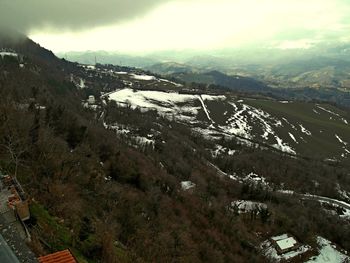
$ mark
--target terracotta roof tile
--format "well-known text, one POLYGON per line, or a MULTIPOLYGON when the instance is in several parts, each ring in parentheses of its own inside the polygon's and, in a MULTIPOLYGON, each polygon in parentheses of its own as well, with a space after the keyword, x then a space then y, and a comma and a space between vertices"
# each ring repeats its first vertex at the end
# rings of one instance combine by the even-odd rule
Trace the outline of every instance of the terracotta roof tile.
POLYGON ((38 259, 40 263, 77 263, 77 262, 74 258, 69 250, 68 249, 63 251, 62 251, 51 254, 44 256, 38 258, 38 259))

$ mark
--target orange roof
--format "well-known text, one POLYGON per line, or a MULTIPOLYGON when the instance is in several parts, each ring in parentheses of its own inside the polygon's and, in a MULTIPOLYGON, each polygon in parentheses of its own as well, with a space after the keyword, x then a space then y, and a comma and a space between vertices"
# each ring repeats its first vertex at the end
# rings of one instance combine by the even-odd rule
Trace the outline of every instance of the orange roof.
POLYGON ((69 250, 68 249, 63 251, 62 251, 51 254, 44 256, 38 258, 38 259, 40 263, 77 263, 77 262, 74 258, 69 250))

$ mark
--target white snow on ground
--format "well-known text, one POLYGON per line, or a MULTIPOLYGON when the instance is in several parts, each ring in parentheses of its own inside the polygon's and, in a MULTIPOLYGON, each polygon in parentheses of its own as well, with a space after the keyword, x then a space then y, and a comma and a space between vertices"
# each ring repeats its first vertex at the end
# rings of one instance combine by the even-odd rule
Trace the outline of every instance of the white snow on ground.
POLYGON ((183 87, 183 85, 175 82, 164 79, 159 79, 159 81, 160 81, 172 84, 176 86, 177 87, 183 87))
POLYGON ((117 135, 122 136, 128 136, 129 139, 134 143, 137 145, 131 144, 136 147, 141 146, 141 147, 146 146, 150 146, 154 147, 155 143, 155 141, 152 137, 153 135, 151 134, 146 137, 136 135, 131 132, 130 128, 124 125, 119 125, 121 124, 116 123, 112 125, 109 125, 104 122, 103 124, 105 128, 105 129, 109 129, 115 131, 117 135))
POLYGON ((313 112, 316 114, 320 115, 320 113, 315 109, 313 109, 313 112))
POLYGON ((3 58, 6 56, 18 57, 18 54, 14 52, 2 51, 0 51, 0 56, 3 58))
MULTIPOLYGON (((306 252, 310 250, 310 246, 306 245, 302 245, 297 249, 290 252, 284 253, 280 255, 278 253, 272 242, 269 240, 265 240, 260 246, 264 256, 275 262, 278 262, 288 260, 293 258, 306 252)), ((274 237, 272 237, 272 239, 278 242, 279 241, 287 240, 291 241, 295 238, 289 239, 288 235, 285 234, 280 236, 274 237)))
POLYGON ((326 197, 308 194, 304 194, 302 195, 308 199, 316 200, 320 202, 321 204, 325 203, 332 207, 340 209, 342 212, 343 213, 339 215, 341 219, 342 218, 348 220, 350 220, 350 203, 349 203, 335 199, 330 198, 326 197))
POLYGON ((350 201, 350 192, 348 192, 344 190, 343 191, 338 183, 336 189, 341 197, 342 198, 346 200, 350 201))
POLYGON ((342 121, 347 125, 348 125, 348 121, 344 118, 342 118, 342 121))
POLYGON ((208 100, 207 101, 225 100, 226 98, 226 96, 222 95, 208 95, 204 94, 202 95, 201 96, 204 101, 208 100))
POLYGON ((84 89, 86 87, 85 82, 86 81, 81 78, 80 79, 80 82, 77 86, 82 89, 84 89))
POLYGON ((200 94, 198 97, 202 105, 204 111, 208 119, 211 123, 215 123, 214 122, 211 118, 209 114, 209 113, 208 109, 207 109, 205 104, 200 94))
POLYGON ((289 132, 289 135, 294 142, 298 144, 298 142, 293 134, 289 132))
POLYGON ((295 192, 292 190, 278 190, 277 192, 284 194, 293 195, 295 192))
POLYGON ((260 186, 265 187, 269 189, 270 189, 269 183, 267 181, 265 177, 261 176, 258 175, 252 172, 246 176, 240 179, 240 182, 246 183, 250 183, 254 185, 262 185, 260 186))
POLYGON ((197 186, 196 185, 196 184, 190 181, 183 181, 182 180, 181 185, 182 190, 186 191, 191 189, 197 186))
MULTIPOLYGON (((135 91, 128 88, 120 90, 108 95, 109 99, 116 101, 119 105, 124 107, 130 105, 132 109, 139 108, 144 111, 151 110, 156 110, 159 114, 168 118, 174 118, 180 121, 191 123, 196 123, 197 119, 196 117, 200 109, 206 110, 205 105, 201 107, 192 105, 197 104, 200 99, 198 95, 181 94, 174 92, 151 91, 143 90, 139 90, 135 91)), ((211 99, 221 99, 221 96, 210 96, 211 99)), ((209 114, 208 112, 205 113, 209 114)))
POLYGON ((276 139, 276 144, 271 145, 279 150, 293 154, 297 153, 286 143, 279 137, 275 134, 274 127, 279 127, 283 126, 282 122, 272 116, 268 113, 254 107, 244 104, 240 104, 232 102, 229 103, 233 108, 233 114, 226 122, 226 126, 222 125, 218 127, 225 132, 229 134, 233 134, 249 139, 253 139, 253 123, 254 125, 258 124, 264 133, 260 135, 266 141, 272 138, 276 139))
POLYGON ((287 119, 283 117, 282 120, 283 120, 292 127, 292 129, 296 130, 298 129, 294 126, 296 125, 294 125, 287 120, 287 119))
POLYGON ((265 178, 254 173, 251 173, 242 178, 243 177, 239 177, 236 173, 232 174, 231 175, 224 172, 219 168, 213 164, 212 163, 208 163, 208 165, 216 170, 218 175, 230 178, 232 180, 237 181, 241 183, 248 183, 257 186, 262 186, 262 187, 270 190, 272 189, 269 185, 269 184, 265 178))
POLYGON ((317 106, 318 108, 322 110, 335 116, 341 117, 340 116, 340 115, 336 113, 332 112, 332 111, 318 105, 317 106))
POLYGON ((236 153, 236 150, 229 150, 228 153, 228 155, 232 156, 233 155, 236 153))
POLYGON ((104 122, 104 126, 106 129, 110 129, 116 131, 117 134, 120 135, 125 135, 130 133, 131 131, 127 126, 123 125, 116 124, 112 125, 108 125, 105 123, 104 122))
POLYGON ((320 201, 321 204, 326 203, 328 206, 328 207, 324 209, 328 211, 332 214, 338 216, 342 219, 346 220, 350 220, 350 209, 345 209, 347 208, 342 207, 339 205, 325 201, 320 201), (329 206, 332 207, 333 208, 329 209, 329 206))
POLYGON ((144 81, 156 80, 156 77, 148 75, 143 75, 145 74, 140 75, 136 74, 132 74, 130 75, 133 79, 138 80, 146 80, 144 81))
POLYGON ((94 70, 97 68, 93 65, 87 65, 86 68, 90 70, 94 70))
POLYGON ((344 141, 336 134, 335 135, 336 139, 337 138, 339 142, 345 146, 348 144, 348 143, 344 141))
POLYGON ((317 242, 319 246, 319 255, 313 257, 305 263, 313 263, 311 262, 320 263, 342 263, 349 262, 350 258, 346 255, 337 250, 335 245, 334 245, 328 240, 322 237, 318 236, 317 238, 317 242))
POLYGON ((287 144, 282 142, 284 141, 277 136, 275 136, 276 140, 277 140, 277 144, 271 145, 275 148, 282 151, 283 152, 289 153, 292 154, 296 154, 295 150, 294 150, 287 144))
POLYGON ((137 144, 142 146, 153 145, 155 144, 155 141, 153 139, 145 138, 147 137, 136 136, 135 139, 137 144))
POLYGON ((181 120, 192 121, 196 119, 195 117, 198 113, 199 107, 190 107, 189 105, 181 107, 176 105, 179 103, 192 102, 199 99, 193 95, 188 95, 175 93, 171 93, 155 91, 134 91, 131 89, 123 89, 113 93, 109 95, 109 99, 116 101, 121 106, 126 106, 130 105, 132 108, 142 108, 147 111, 148 110, 157 110, 160 115, 165 115, 169 117, 174 117, 181 120), (187 114, 185 116, 181 114, 187 114))
POLYGON ((267 205, 263 203, 245 200, 239 200, 231 202, 231 205, 232 209, 237 209, 237 212, 240 214, 244 213, 248 213, 252 211, 260 211, 263 209, 267 209, 267 205))
POLYGON ((122 71, 118 72, 113 72, 116 74, 121 75, 125 75, 129 73, 122 71))
POLYGON ((305 128, 302 124, 299 124, 300 127, 302 132, 303 133, 308 134, 306 135, 311 136, 312 135, 310 131, 305 128))
POLYGON ((211 153, 213 157, 217 157, 222 154, 226 152, 225 151, 226 149, 222 146, 220 145, 216 145, 214 150, 211 150, 211 153))
MULTIPOLYGON (((207 127, 193 127, 193 129, 209 139, 216 139, 223 135, 229 137, 236 135, 241 139, 243 144, 253 144, 250 140, 255 139, 259 136, 277 149, 292 154, 296 154, 296 151, 281 138, 277 134, 276 128, 286 125, 285 123, 258 108, 242 103, 229 101, 225 101, 226 106, 228 104, 232 107, 232 111, 227 112, 227 120, 225 124, 217 125, 213 126, 215 119, 211 114, 208 106, 205 101, 218 101, 227 100, 226 96, 205 95, 183 94, 172 92, 153 91, 141 90, 133 90, 129 88, 125 88, 108 95, 109 99, 116 101, 119 106, 125 107, 129 106, 134 109, 138 108, 142 111, 155 110, 162 116, 191 124, 197 124, 200 122, 197 117, 198 113, 202 108, 209 122, 203 120, 203 124, 208 125, 207 127), (262 131, 260 135, 254 133, 252 129, 262 131)), ((154 76, 134 75, 143 77, 140 78, 150 78, 154 76)), ((286 119, 282 119, 293 128, 296 126, 290 124, 286 119)), ((295 137, 293 141, 297 143, 295 137)), ((304 132, 308 132, 305 128, 304 132)))
POLYGON ((243 114, 246 110, 244 106, 241 111, 240 109, 238 112, 238 108, 234 103, 230 103, 234 108, 234 114, 229 118, 227 122, 228 126, 220 126, 220 128, 228 133, 229 133, 241 136, 245 138, 251 139, 252 137, 250 133, 252 129, 252 127, 248 124, 248 120, 247 116, 243 114))
POLYGON ((345 147, 349 144, 347 142, 343 141, 341 137, 336 134, 335 135, 335 136, 339 142, 343 145, 343 150, 344 148, 345 153, 344 153, 340 156, 344 158, 347 157, 350 153, 350 151, 345 147))
POLYGON ((235 154, 236 152, 236 150, 232 150, 224 147, 220 145, 216 145, 214 149, 215 150, 211 150, 211 153, 214 158, 226 153, 231 156, 235 154))

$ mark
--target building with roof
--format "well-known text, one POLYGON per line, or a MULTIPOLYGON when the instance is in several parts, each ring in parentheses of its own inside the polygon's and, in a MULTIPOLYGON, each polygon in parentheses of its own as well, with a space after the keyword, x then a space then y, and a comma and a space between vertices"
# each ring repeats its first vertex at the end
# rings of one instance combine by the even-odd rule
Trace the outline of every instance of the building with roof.
POLYGON ((57 252, 55 253, 44 256, 38 258, 39 263, 78 263, 72 254, 69 249, 65 249, 67 250, 57 252))
POLYGON ((298 241, 293 237, 287 234, 284 234, 279 236, 273 237, 271 238, 272 242, 273 243, 278 254, 282 254, 287 253, 291 251, 293 251, 299 248, 300 245, 298 241))

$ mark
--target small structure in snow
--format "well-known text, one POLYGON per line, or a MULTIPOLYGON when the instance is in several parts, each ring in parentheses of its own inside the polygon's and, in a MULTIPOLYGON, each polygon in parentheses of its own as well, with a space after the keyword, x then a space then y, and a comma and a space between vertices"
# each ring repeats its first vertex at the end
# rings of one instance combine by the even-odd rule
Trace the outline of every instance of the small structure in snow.
POLYGON ((289 236, 288 234, 282 234, 284 235, 273 237, 271 238, 272 242, 274 245, 278 253, 278 254, 282 254, 290 252, 295 250, 299 248, 299 244, 294 237, 289 236))
POLYGON ((298 258, 299 262, 304 262, 300 259, 308 255, 304 254, 312 248, 308 245, 303 245, 298 242, 295 238, 286 234, 282 235, 273 237, 263 242, 260 247, 264 256, 265 256, 273 262, 278 262, 283 261, 283 262, 298 258))
POLYGON ((196 187, 196 184, 190 181, 183 181, 182 180, 181 185, 182 190, 186 191, 196 187))
POLYGON ((91 104, 95 104, 96 101, 94 96, 92 95, 90 95, 88 99, 88 104, 93 105, 91 104))

